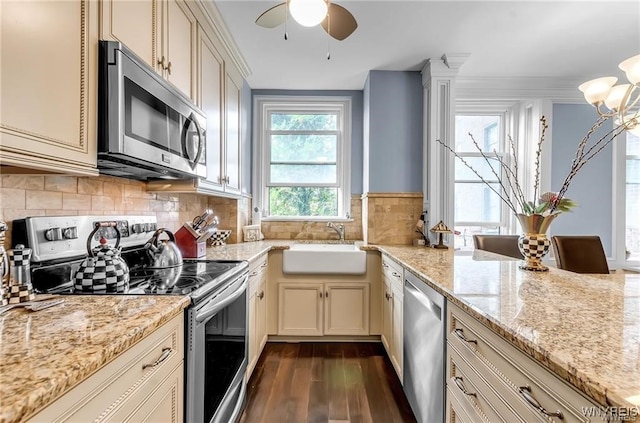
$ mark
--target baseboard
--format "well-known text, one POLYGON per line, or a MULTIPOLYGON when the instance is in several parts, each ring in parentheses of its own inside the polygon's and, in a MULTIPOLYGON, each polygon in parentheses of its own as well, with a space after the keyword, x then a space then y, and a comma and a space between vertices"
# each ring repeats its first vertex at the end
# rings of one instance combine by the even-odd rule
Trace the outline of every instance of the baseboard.
POLYGON ((288 336, 268 335, 268 342, 283 342, 290 343, 313 342, 381 342, 380 335, 362 336, 288 336))

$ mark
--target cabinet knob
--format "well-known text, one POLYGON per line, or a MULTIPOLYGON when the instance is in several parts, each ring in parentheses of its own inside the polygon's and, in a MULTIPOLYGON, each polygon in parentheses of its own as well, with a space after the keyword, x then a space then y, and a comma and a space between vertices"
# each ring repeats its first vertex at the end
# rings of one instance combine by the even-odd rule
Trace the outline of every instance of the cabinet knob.
POLYGON ((264 297, 264 291, 262 291, 258 294, 258 297, 261 301, 264 297))
POLYGON ((171 71, 172 65, 171 61, 168 61, 166 69, 169 75, 171 75, 171 71))
POLYGON ((158 60, 157 63, 163 70, 166 70, 165 60, 165 56, 162 56, 161 59, 158 60))

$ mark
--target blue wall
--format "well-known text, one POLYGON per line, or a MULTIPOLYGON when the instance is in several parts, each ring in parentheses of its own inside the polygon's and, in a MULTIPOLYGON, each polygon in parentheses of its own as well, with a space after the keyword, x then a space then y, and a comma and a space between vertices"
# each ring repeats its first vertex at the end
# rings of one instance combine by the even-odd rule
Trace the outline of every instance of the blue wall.
MULTIPOLYGON (((309 96, 342 97, 350 97, 352 108, 351 112, 352 116, 351 151, 351 195, 358 195, 363 193, 363 171, 362 167, 363 161, 363 91, 339 90, 279 90, 257 89, 252 91, 252 95, 264 95, 309 96)), ((251 100, 251 108, 253 103, 251 100)))
POLYGON ((364 141, 368 148, 368 161, 364 177, 368 182, 368 192, 422 192, 423 110, 423 87, 420 73, 415 71, 370 71, 365 88, 367 101, 365 107, 368 137, 364 141))
MULTIPOLYGON (((596 235, 600 236, 607 255, 611 256, 612 230, 612 205, 613 163, 611 144, 584 166, 573 179, 565 196, 575 201, 580 205, 573 212, 561 214, 553 223, 550 230, 550 235, 596 235)), ((594 108, 589 105, 554 104, 552 126, 552 155, 551 186, 553 191, 559 191, 569 171, 579 143, 589 130, 598 117, 594 108)), ((588 145, 592 145, 613 127, 611 122, 607 122, 592 135, 588 145)))

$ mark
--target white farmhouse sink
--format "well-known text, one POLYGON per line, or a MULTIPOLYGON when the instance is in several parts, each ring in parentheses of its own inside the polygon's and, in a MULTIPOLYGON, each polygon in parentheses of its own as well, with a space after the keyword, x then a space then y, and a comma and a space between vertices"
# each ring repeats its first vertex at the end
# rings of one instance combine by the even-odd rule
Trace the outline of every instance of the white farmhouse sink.
POLYGON ((290 249, 283 251, 283 273, 312 274, 364 274, 366 270, 366 252, 361 250, 356 246, 352 244, 293 244, 290 249))

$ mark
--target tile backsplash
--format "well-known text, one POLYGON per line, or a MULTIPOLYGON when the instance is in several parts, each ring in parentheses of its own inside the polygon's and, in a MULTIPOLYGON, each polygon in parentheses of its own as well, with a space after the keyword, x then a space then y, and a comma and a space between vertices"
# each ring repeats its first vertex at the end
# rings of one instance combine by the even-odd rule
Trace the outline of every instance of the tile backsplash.
MULTIPOLYGON (((31 216, 60 215, 156 215, 159 226, 173 231, 203 212, 207 208, 212 208, 220 221, 219 228, 233 230, 228 243, 243 242, 242 227, 250 223, 251 197, 230 198, 188 193, 147 192, 145 182, 107 176, 90 177, 47 175, 0 175, 0 219, 8 224, 9 228, 4 248, 11 248, 11 232, 13 220, 31 216)), ((344 223, 346 240, 362 240, 374 244, 410 244, 415 236, 414 228, 422 208, 422 195, 413 193, 367 193, 361 196, 353 195, 351 201, 351 220, 344 223)), ((327 240, 337 239, 337 234, 326 226, 326 221, 297 221, 291 222, 263 221, 261 229, 266 239, 327 240)))
POLYGON ((87 177, 48 175, 1 175, 0 180, 0 219, 9 225, 5 248, 10 248, 12 223, 13 220, 31 216, 60 215, 156 215, 159 226, 175 231, 185 222, 189 221, 209 207, 220 217, 220 229, 233 229, 236 235, 228 241, 235 242, 238 232, 247 221, 240 218, 228 219, 229 210, 244 210, 247 217, 250 199, 233 199, 212 197, 200 194, 147 192, 145 182, 107 176, 87 177))

